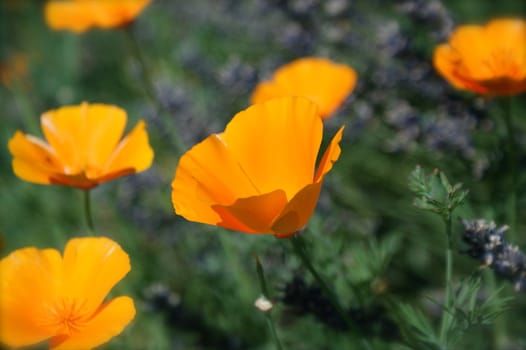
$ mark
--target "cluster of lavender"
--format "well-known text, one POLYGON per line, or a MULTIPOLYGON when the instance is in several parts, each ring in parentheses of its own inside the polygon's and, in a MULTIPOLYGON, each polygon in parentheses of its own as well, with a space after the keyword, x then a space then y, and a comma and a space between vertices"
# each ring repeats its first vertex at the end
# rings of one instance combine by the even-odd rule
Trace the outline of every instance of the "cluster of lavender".
MULTIPOLYGON (((331 328, 336 330, 345 331, 347 327, 346 323, 335 309, 322 290, 318 287, 307 284, 304 279, 296 276, 284 286, 281 300, 284 305, 288 306, 292 312, 298 315, 310 315, 320 322, 331 328)), ((366 306, 350 307, 347 311, 348 316, 356 326, 360 328, 359 333, 374 336, 379 336, 384 339, 395 339, 399 337, 399 330, 397 326, 388 316, 385 307, 379 304, 373 304, 366 306)))
POLYGON ((466 252, 472 257, 481 261, 483 265, 489 267, 494 270, 497 275, 512 282, 516 291, 522 291, 526 290, 526 256, 517 246, 505 241, 504 233, 509 227, 505 225, 498 228, 493 221, 488 221, 481 219, 475 220, 463 220, 464 230, 463 241, 470 246, 466 252))
MULTIPOLYGON (((224 116, 230 114, 232 102, 238 103, 237 108, 246 105, 250 92, 258 81, 269 77, 275 68, 299 56, 327 56, 351 65, 361 73, 355 90, 341 112, 353 116, 351 125, 356 122, 360 131, 364 120, 364 104, 375 118, 366 118, 370 121, 382 116, 394 135, 386 140, 385 149, 391 152, 410 152, 422 143, 435 152, 455 152, 473 163, 475 169, 483 160, 475 153, 470 136, 486 117, 486 104, 479 99, 467 101, 462 95, 451 93, 447 82, 436 74, 428 47, 423 47, 421 41, 438 44, 448 37, 454 26, 453 18, 441 0, 398 0, 387 7, 398 17, 371 11, 371 4, 344 0, 262 0, 240 3, 229 0, 217 1, 215 11, 208 11, 209 2, 197 0, 186 5, 191 13, 210 13, 211 18, 201 19, 203 26, 213 26, 225 33, 226 38, 235 36, 238 31, 244 30, 246 42, 241 45, 257 48, 259 43, 270 49, 256 58, 236 49, 217 62, 209 52, 195 43, 182 45, 176 54, 184 70, 209 88, 220 90, 224 100, 210 107, 214 112, 196 111, 200 115, 224 116), (405 26, 399 18, 409 19, 413 25, 405 26), (415 36, 416 27, 419 35, 415 36)), ((188 114, 178 109, 174 115, 179 116, 188 114)), ((233 45, 233 40, 225 40, 225 45, 233 45)), ((168 96, 174 92, 164 91, 168 96)), ((196 102, 188 99, 189 105, 196 102)))

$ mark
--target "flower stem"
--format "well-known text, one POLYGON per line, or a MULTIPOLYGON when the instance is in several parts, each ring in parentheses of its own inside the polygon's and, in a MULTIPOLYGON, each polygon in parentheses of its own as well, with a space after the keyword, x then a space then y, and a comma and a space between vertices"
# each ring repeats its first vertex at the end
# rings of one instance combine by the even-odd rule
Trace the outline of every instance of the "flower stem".
POLYGON ((132 26, 125 27, 125 32, 127 35, 127 37, 134 55, 138 63, 139 63, 145 91, 149 98, 154 102, 159 102, 156 95, 152 77, 139 43, 133 31, 132 26))
MULTIPOLYGON (((263 268, 257 255, 255 259, 256 261, 256 269, 261 289, 261 293, 266 299, 270 299, 270 297, 267 285, 264 274, 263 268)), ((266 311, 268 312, 264 312, 269 329, 270 329, 274 344, 277 350, 283 350, 283 347, 279 339, 273 319, 270 314, 271 310, 266 311)))
MULTIPOLYGON (((144 90, 151 101, 156 107, 156 114, 162 112, 170 115, 170 112, 159 98, 155 90, 154 79, 153 81, 152 75, 138 40, 133 30, 132 26, 129 26, 124 29, 133 53, 140 66, 141 75, 143 82, 144 90)), ((175 130, 172 125, 164 125, 171 130, 170 134, 171 136, 177 151, 182 154, 186 148, 184 142, 177 128, 175 130)), ((162 123, 163 122, 171 120, 171 118, 161 118, 162 123)))
POLYGON ((290 240, 295 252, 301 260, 304 265, 309 271, 315 279, 331 303, 347 326, 352 327, 352 321, 344 310, 339 301, 337 297, 330 288, 322 276, 321 276, 312 263, 309 255, 307 251, 303 237, 299 234, 295 234, 290 240))
POLYGON ((452 283, 451 281, 452 277, 453 255, 452 226, 452 218, 450 212, 445 219, 447 242, 446 252, 445 259, 446 266, 445 279, 445 294, 444 309, 442 315, 441 325, 440 330, 440 339, 442 344, 445 344, 445 348, 447 349, 448 340, 447 337, 447 332, 451 322, 452 316, 451 312, 452 304, 451 295, 452 283))
POLYGON ((509 231, 507 233, 511 241, 513 241, 515 237, 515 233, 517 230, 517 175, 517 155, 516 151, 517 145, 515 137, 512 115, 512 97, 507 97, 504 101, 504 119, 507 133, 508 153, 508 165, 511 176, 511 188, 508 189, 507 214, 507 222, 510 227, 509 231))
POLYGON ((238 285, 237 292, 241 300, 245 303, 253 301, 253 296, 257 292, 252 282, 252 277, 247 272, 245 268, 246 264, 243 260, 239 253, 239 248, 235 245, 235 241, 231 234, 229 234, 225 229, 219 229, 218 235, 217 235, 225 256, 226 262, 231 274, 234 278, 238 285))
POLYGON ((89 235, 94 235, 95 231, 95 230, 92 217, 91 202, 91 190, 83 190, 84 204, 84 211, 86 222, 88 229, 89 235))
POLYGON ((38 119, 32 108, 30 100, 19 83, 15 81, 13 85, 10 89, 13 95, 16 104, 20 112, 21 118, 24 125, 24 129, 33 134, 36 135, 39 129, 38 119))
MULTIPOLYGON (((501 349, 505 348, 506 338, 506 313, 503 313, 501 316, 496 318, 493 325, 493 347, 496 349, 501 349)), ((494 295, 498 291, 498 286, 495 274, 493 270, 489 269, 485 269, 487 283, 490 294, 494 295)), ((499 312, 497 305, 495 305, 494 311, 499 312)))

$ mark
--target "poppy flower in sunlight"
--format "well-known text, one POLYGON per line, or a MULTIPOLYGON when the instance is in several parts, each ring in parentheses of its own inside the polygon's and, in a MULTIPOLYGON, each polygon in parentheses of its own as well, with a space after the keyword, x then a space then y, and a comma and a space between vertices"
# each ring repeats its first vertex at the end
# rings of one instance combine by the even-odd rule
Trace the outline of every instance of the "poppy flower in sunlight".
POLYGON ((254 105, 235 115, 222 133, 212 135, 186 152, 180 159, 172 185, 172 200, 176 213, 191 221, 215 225, 243 232, 272 234, 278 237, 289 237, 306 225, 315 208, 324 177, 331 169, 341 152, 339 145, 342 135, 343 127, 335 134, 315 171, 315 165, 322 138, 323 126, 316 104, 303 97, 285 97, 254 105))
POLYGON ((487 96, 512 95, 526 91, 526 21, 518 19, 504 18, 492 20, 485 25, 465 25, 458 28, 452 33, 447 44, 441 44, 435 49, 433 59, 436 70, 454 86, 459 89, 468 90, 487 96))
POLYGON ((11 347, 22 347, 49 340, 50 348, 58 350, 75 350, 90 349, 106 342, 123 331, 135 316, 134 300, 126 296, 120 296, 104 302, 109 291, 130 271, 129 257, 116 242, 104 237, 72 238, 66 245, 63 256, 56 249, 39 249, 31 247, 16 250, 0 261, 0 342, 11 347))
POLYGON ((82 103, 81 105, 67 106, 44 113, 41 117, 41 126, 47 142, 33 136, 17 131, 9 142, 9 149, 14 158, 12 163, 15 174, 23 180, 40 184, 57 184, 85 189, 89 189, 112 179, 142 171, 148 168, 153 160, 153 151, 150 146, 145 128, 145 122, 141 120, 129 134, 121 140, 127 118, 126 112, 121 108, 111 105, 82 103))
POLYGON ((134 20, 152 0, 51 0, 46 3, 45 8, 45 18, 49 27, 55 30, 70 30, 77 33, 83 32, 93 27, 98 27, 103 29, 107 29, 125 26, 134 20))
POLYGON ((281 67, 275 71, 271 80, 262 82, 256 86, 251 98, 251 103, 260 103, 276 97, 293 96, 303 96, 309 98, 318 105, 320 115, 324 118, 330 117, 340 106, 348 95, 351 93, 355 86, 357 78, 356 72, 351 68, 345 65, 335 63, 330 60, 325 58, 308 57, 295 60, 281 67))

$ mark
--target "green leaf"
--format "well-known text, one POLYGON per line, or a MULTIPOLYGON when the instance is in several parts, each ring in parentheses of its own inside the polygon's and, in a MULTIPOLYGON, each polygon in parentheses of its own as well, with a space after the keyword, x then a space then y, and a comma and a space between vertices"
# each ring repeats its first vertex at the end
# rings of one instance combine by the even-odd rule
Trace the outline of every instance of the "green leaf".
POLYGON ((445 173, 435 169, 431 174, 427 175, 420 166, 416 166, 415 170, 409 175, 409 187, 416 196, 412 204, 421 209, 437 213, 446 220, 450 218, 454 209, 463 203, 469 191, 462 189, 462 184, 458 183, 452 186, 445 173))
POLYGON ((435 331, 433 326, 427 317, 419 310, 408 304, 401 303, 396 306, 394 311, 400 325, 407 345, 414 349, 425 350, 441 350, 439 338, 435 331))

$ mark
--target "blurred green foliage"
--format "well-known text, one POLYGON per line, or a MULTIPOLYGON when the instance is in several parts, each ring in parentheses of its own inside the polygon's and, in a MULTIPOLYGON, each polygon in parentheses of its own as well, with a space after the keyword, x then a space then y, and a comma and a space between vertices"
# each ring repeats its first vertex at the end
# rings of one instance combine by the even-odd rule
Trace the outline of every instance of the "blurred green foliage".
MULTIPOLYGON (((0 141, 5 145, 17 129, 40 136, 39 115, 47 110, 84 101, 117 104, 128 111, 128 130, 140 119, 146 119, 155 157, 154 166, 146 172, 107 183, 93 190, 95 223, 99 234, 114 238, 130 255, 133 269, 112 293, 133 295, 139 312, 129 328, 101 349, 273 349, 265 318, 253 305, 260 293, 254 258, 259 255, 275 305, 272 314, 285 349, 406 349, 399 324, 390 306, 400 302, 417 308, 424 328, 439 323, 440 309, 427 298, 443 299, 445 230, 441 219, 414 207, 407 178, 418 163, 428 169, 439 168, 470 191, 466 203, 457 209, 453 219, 456 248, 453 280, 459 282, 479 270, 477 262, 462 253, 460 218, 487 218, 505 225, 507 190, 512 179, 507 170, 502 99, 486 100, 469 93, 456 91, 434 72, 431 63, 432 51, 458 23, 480 23, 501 15, 526 16, 524 1, 511 0, 491 1, 280 0, 154 1, 130 28, 77 34, 50 31, 44 24, 41 1, 2 1, 0 5, 0 62, 5 63, 17 53, 26 58, 28 70, 11 84, 0 86, 1 120, 0 141), (315 307, 323 306, 314 282, 293 254, 289 241, 261 235, 248 235, 188 222, 175 216, 170 200, 170 185, 180 154, 210 133, 220 131, 234 114, 248 106, 251 89, 281 64, 305 55, 322 55, 353 66, 359 74, 359 84, 339 113, 326 122, 325 140, 346 123, 341 158, 326 179, 317 210, 304 233, 315 262, 360 325, 363 337, 350 336, 335 320, 315 307), (143 64, 134 49, 138 43, 143 64)), ((0 147, 0 240, 2 257, 15 249, 26 246, 62 248, 70 237, 85 235, 81 193, 74 189, 25 183, 13 175, 7 146, 0 147)), ((525 349, 526 303, 504 280, 502 295, 515 297, 499 326, 507 349, 525 349)), ((521 96, 512 99, 519 149, 518 208, 525 208, 524 139, 526 104, 521 96)), ((483 324, 476 330, 465 333, 455 349, 496 349, 495 327, 483 324)), ((526 222, 519 212, 514 243, 524 245, 526 222)), ((481 295, 489 295, 490 272, 477 287, 481 295)))

